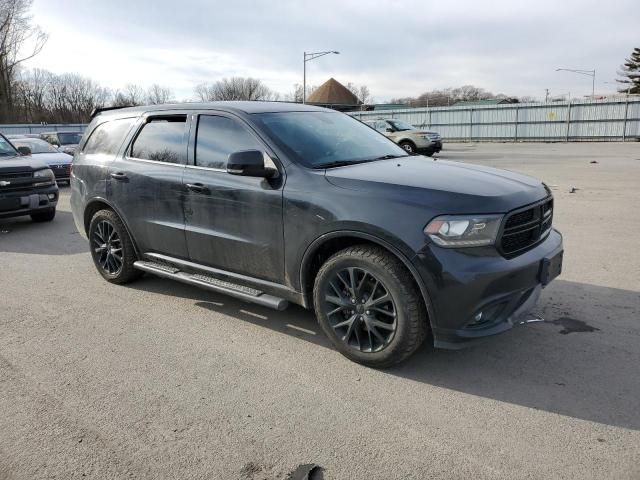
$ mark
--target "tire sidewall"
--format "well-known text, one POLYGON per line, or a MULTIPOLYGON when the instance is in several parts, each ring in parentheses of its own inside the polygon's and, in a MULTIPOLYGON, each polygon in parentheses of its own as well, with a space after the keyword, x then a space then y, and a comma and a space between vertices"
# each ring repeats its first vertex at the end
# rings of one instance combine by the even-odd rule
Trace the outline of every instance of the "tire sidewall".
POLYGON ((132 253, 127 251, 127 242, 124 241, 124 235, 128 235, 128 233, 122 229, 120 222, 114 221, 115 214, 112 215, 99 211, 92 219, 90 223, 88 235, 90 244, 90 250, 93 262, 96 268, 103 278, 111 282, 118 281, 125 271, 126 260, 126 256, 132 253), (111 274, 105 271, 99 263, 93 244, 93 235, 99 223, 104 221, 107 221, 114 229, 120 237, 123 255, 123 264, 119 271, 115 274, 111 274))
POLYGON ((411 142, 407 141, 402 141, 404 142, 400 142, 399 146, 409 153, 416 153, 416 148, 411 142), (411 149, 410 150, 406 149, 405 146, 407 146, 411 149))
POLYGON ((338 351, 350 359, 362 364, 369 366, 385 365, 391 363, 403 346, 406 336, 411 334, 408 322, 409 312, 405 310, 402 298, 408 294, 402 284, 388 270, 374 263, 361 258, 344 256, 329 260, 316 279, 314 290, 314 306, 320 326, 338 351), (355 267, 370 271, 378 280, 382 282, 392 298, 396 309, 397 317, 397 329, 390 343, 383 350, 376 352, 361 352, 346 345, 333 329, 326 313, 324 297, 328 287, 329 280, 333 278, 336 273, 348 267, 355 267))

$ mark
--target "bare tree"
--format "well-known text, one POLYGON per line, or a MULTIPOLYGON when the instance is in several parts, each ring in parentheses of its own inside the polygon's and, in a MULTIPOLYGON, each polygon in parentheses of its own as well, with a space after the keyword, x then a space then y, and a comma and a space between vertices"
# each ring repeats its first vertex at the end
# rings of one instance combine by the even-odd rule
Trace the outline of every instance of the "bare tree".
POLYGON ((295 103, 302 103, 303 99, 303 86, 297 83, 293 85, 293 90, 285 95, 284 98, 285 101, 295 103))
POLYGON ((488 99, 507 99, 511 101, 513 99, 503 94, 494 94, 484 89, 470 85, 464 85, 464 86, 453 88, 437 89, 425 92, 416 97, 405 97, 392 99, 389 103, 398 103, 407 105, 411 107, 438 106, 446 106, 462 101, 474 101, 488 99))
POLYGON ((173 97, 173 93, 170 88, 164 87, 157 84, 153 84, 148 88, 146 96, 146 103, 152 105, 160 104, 169 103, 173 97))
POLYGON ((37 122, 86 122, 94 108, 105 106, 110 96, 108 90, 102 87, 92 80, 75 74, 68 74, 56 75, 44 70, 25 71, 21 73, 16 84, 14 99, 14 121, 37 122))
POLYGON ((220 80, 210 84, 201 84, 195 87, 194 92, 200 101, 246 100, 251 101, 270 100, 274 100, 279 97, 276 93, 272 91, 258 79, 247 77, 231 77, 220 80))
POLYGON ((42 49, 47 39, 47 35, 37 26, 32 25, 29 13, 33 0, 0 0, 0 122, 10 120, 13 107, 17 70, 21 63, 37 55, 42 49))
POLYGON ((126 84, 123 90, 116 90, 113 94, 111 105, 116 107, 137 106, 145 104, 145 102, 147 95, 143 88, 135 84, 126 84))
POLYGON ((346 86, 356 97, 361 104, 367 104, 371 100, 371 96, 369 88, 365 85, 358 86, 350 81, 346 86))

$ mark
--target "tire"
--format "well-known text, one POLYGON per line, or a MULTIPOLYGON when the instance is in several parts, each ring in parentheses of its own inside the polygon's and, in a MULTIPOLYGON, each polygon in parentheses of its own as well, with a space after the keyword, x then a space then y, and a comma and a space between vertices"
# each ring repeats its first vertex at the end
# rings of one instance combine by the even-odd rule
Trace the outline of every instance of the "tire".
POLYGON ((407 153, 412 154, 416 153, 416 149, 415 145, 412 142, 408 141, 401 141, 399 144, 400 147, 404 149, 407 153))
POLYGON ((56 213, 56 208, 51 209, 43 212, 39 212, 31 214, 30 216, 33 222, 48 222, 52 221, 55 217, 56 213))
POLYGON ((112 283, 119 284, 128 283, 140 277, 142 272, 134 268, 133 264, 138 258, 131 238, 124 224, 117 214, 113 210, 104 209, 95 213, 91 220, 88 234, 92 258, 97 269, 104 279, 112 283))
POLYGON ((411 274, 398 259, 382 248, 368 245, 360 245, 347 248, 333 255, 321 267, 314 284, 314 308, 321 327, 338 351, 353 361, 374 368, 386 368, 400 363, 408 358, 420 347, 427 335, 428 328, 426 310, 421 296, 411 274), (352 290, 348 285, 357 285, 352 290), (383 322, 386 326, 381 328, 383 322))

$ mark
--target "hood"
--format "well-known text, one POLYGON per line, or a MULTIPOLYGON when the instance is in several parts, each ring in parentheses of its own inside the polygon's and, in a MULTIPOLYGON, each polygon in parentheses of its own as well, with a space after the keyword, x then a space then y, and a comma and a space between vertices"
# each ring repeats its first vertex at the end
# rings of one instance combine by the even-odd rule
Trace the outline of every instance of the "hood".
POLYGON ((427 131, 415 129, 413 130, 400 130, 393 133, 397 133, 412 134, 427 135, 425 134, 434 135, 441 135, 437 132, 431 131, 427 131))
POLYGON ((48 165, 64 164, 68 164, 72 163, 73 156, 60 152, 54 153, 40 153, 31 155, 35 160, 44 162, 48 165))
POLYGON ((515 208, 543 199, 550 194, 541 181, 527 176, 504 170, 457 162, 435 160, 421 156, 409 157, 366 163, 326 170, 325 175, 327 181, 341 188, 363 191, 368 191, 377 196, 400 196, 402 200, 428 204, 445 213, 503 213, 515 208))
POLYGON ((69 152, 74 153, 76 149, 78 146, 78 144, 67 144, 59 146, 59 150, 62 152, 69 152))
POLYGON ((37 160, 30 156, 16 156, 14 157, 0 157, 0 173, 24 172, 26 170, 39 170, 47 167, 47 164, 41 161, 37 160))

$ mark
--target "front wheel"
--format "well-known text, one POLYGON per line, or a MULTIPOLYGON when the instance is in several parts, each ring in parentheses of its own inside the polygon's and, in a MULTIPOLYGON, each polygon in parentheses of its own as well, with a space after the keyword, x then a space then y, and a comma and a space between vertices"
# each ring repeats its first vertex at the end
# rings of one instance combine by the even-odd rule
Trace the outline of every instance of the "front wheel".
POLYGON ((403 141, 399 143, 399 146, 404 149, 407 153, 412 154, 416 152, 416 148, 414 144, 411 142, 407 141, 403 141))
POLYGON ((423 301, 411 275, 400 261, 380 247, 361 245, 348 248, 337 253, 327 260, 318 273, 314 287, 314 305, 316 314, 321 327, 337 349, 349 359, 367 366, 378 368, 390 367, 405 360, 415 352, 425 339, 427 332, 427 319, 423 301))
POLYGON ((100 274, 109 282, 119 284, 128 283, 138 278, 142 272, 133 268, 133 263, 138 259, 134 248, 133 243, 122 221, 114 211, 105 209, 94 214, 90 223, 88 234, 93 261, 100 274))

